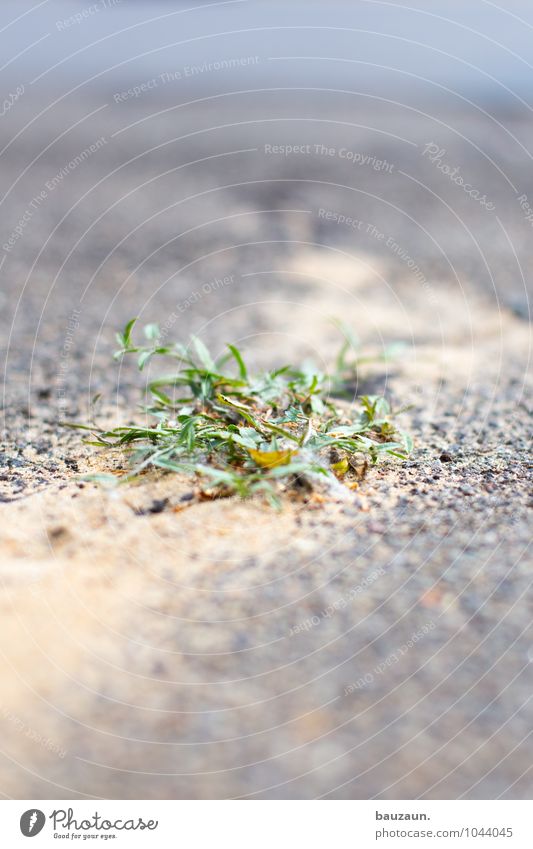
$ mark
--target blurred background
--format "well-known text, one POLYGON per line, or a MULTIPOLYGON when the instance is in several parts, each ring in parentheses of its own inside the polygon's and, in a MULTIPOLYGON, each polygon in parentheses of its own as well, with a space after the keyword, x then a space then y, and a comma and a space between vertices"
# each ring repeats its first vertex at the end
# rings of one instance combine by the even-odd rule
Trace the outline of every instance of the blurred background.
MULTIPOLYGON (((530 4, 522 2, 426 2, 413 5, 378 1, 282 3, 241 0, 219 3, 179 3, 130 0, 6 2, 2 5, 2 153, 3 290, 22 287, 26 326, 18 328, 46 347, 42 328, 35 334, 36 316, 65 314, 84 303, 82 326, 93 337, 92 319, 120 323, 126 313, 161 314, 192 292, 191 279, 206 282, 214 275, 237 274, 236 284, 189 310, 188 321, 199 326, 224 303, 231 308, 265 288, 255 273, 270 269, 273 250, 303 265, 332 261, 332 254, 310 246, 325 243, 363 258, 391 284, 398 278, 426 296, 430 286, 474 287, 521 315, 528 315, 531 175, 529 148, 531 71, 527 50, 532 28, 530 4), (363 223, 337 224, 339 214, 363 223), (376 238, 372 224, 384 234, 376 238)), ((271 274, 268 289, 286 285, 271 274)))
MULTIPOLYGON (((243 0, 220 3, 180 3, 133 0, 6 2, 2 5, 2 198, 4 285, 28 279, 42 309, 40 274, 45 274, 49 310, 65 309, 65 289, 74 309, 78 298, 96 296, 102 279, 113 322, 124 315, 123 292, 135 308, 135 282, 175 301, 184 278, 239 270, 239 283, 224 294, 230 304, 246 273, 253 274, 265 246, 228 246, 235 233, 271 237, 276 251, 294 256, 297 241, 344 246, 381 264, 389 283, 397 273, 406 281, 415 264, 423 278, 475 286, 513 310, 528 315, 530 221, 526 220, 531 189, 529 139, 531 67, 527 51, 532 25, 529 4, 510 1, 503 6, 479 0, 467 3, 335 2, 280 3, 243 0), (321 208, 365 222, 356 228, 317 215, 321 208), (376 224, 397 246, 403 258, 366 228, 376 224), (200 257, 197 249, 207 241, 223 251, 200 257), (264 145, 296 146, 295 151, 268 153, 264 145), (27 207, 43 191, 38 209, 27 207), (220 208, 233 211, 221 224, 220 208), (461 178, 471 195, 454 180, 461 178)), ((190 312, 204 320, 207 303, 190 312)))
POLYGON ((437 84, 462 93, 501 99, 513 93, 524 96, 528 94, 528 51, 531 27, 531 6, 523 0, 495 3, 482 0, 440 2, 436 0, 407 4, 392 0, 341 0, 280 3, 275 0, 229 0, 225 2, 178 2, 174 0, 103 0, 94 4, 67 0, 51 0, 35 3, 4 0, 3 21, 5 67, 18 83, 21 70, 62 86, 66 76, 72 85, 82 82, 90 89, 93 74, 104 88, 110 81, 133 80, 136 74, 147 76, 169 69, 176 55, 184 65, 240 53, 242 46, 260 55, 262 62, 254 78, 272 82, 290 79, 318 83, 325 79, 350 81, 360 88, 379 86, 393 90, 412 90, 415 83, 418 96, 435 97, 437 84), (289 71, 274 63, 285 56, 317 57, 317 61, 289 71), (353 60, 354 68, 318 65, 318 61, 353 60))

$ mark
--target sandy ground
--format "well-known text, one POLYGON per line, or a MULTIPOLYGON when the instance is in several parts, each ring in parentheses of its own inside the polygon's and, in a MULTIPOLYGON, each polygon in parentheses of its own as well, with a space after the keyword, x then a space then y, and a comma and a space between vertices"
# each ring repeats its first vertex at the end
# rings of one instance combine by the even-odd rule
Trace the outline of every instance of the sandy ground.
MULTIPOLYGON (((438 119, 403 110, 401 126, 393 108, 300 97, 298 108, 278 95, 216 107, 201 104, 142 120, 150 109, 137 103, 97 113, 53 140, 102 103, 67 103, 26 131, 2 156, 3 242, 39 190, 48 193, 2 266, 1 327, 6 366, 0 470, 0 721, 2 728, 0 790, 6 797, 31 798, 310 798, 531 798, 532 642, 530 412, 526 402, 530 339, 523 271, 531 258, 530 231, 499 170, 474 150, 478 142, 508 177, 526 179, 514 139, 524 138, 532 124, 519 112, 484 116, 440 105, 438 119), (198 333, 218 352, 226 341, 239 341, 256 367, 312 357, 322 366, 332 361, 338 342, 330 317, 340 317, 354 328, 368 351, 402 340, 406 346, 394 362, 361 370, 359 389, 386 393, 396 405, 411 405, 400 418, 417 442, 411 461, 380 465, 346 501, 286 503, 280 514, 258 502, 188 502, 191 480, 151 474, 138 484, 110 492, 78 479, 83 472, 121 468, 125 458, 84 447, 79 434, 59 428, 59 419, 86 421, 90 396, 102 392, 101 422, 131 421, 143 384, 132 367, 112 364, 113 331, 135 313, 147 321, 169 320, 169 338, 198 333), (433 138, 497 206, 497 218, 436 169, 420 152, 433 138), (269 155, 264 143, 344 146, 388 162, 392 169, 348 165, 339 155, 269 155), (106 144, 50 191, 45 184, 82 150, 102 136, 106 144), (323 217, 321 209, 357 218, 360 228, 323 217), (248 126, 231 125, 246 111, 248 126)), ((36 112, 28 98, 13 117, 22 127, 36 112)))

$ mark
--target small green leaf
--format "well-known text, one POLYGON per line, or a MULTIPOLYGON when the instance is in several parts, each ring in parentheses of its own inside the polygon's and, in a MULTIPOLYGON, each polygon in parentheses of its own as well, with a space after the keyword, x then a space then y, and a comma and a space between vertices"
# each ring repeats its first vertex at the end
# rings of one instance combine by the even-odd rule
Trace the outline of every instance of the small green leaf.
POLYGON ((87 474, 80 477, 80 480, 90 482, 98 483, 108 488, 113 488, 117 486, 118 482, 117 477, 111 474, 101 473, 93 473, 91 474, 87 474))
POLYGON ((137 316, 129 321, 126 325, 122 334, 125 348, 129 348, 131 344, 131 336, 132 330, 138 319, 137 316))
POLYGON ((222 403, 229 406, 233 407, 238 410, 243 411, 250 411, 250 406, 234 399, 226 396, 219 392, 217 399, 222 403))
POLYGON ((154 352, 150 350, 145 350, 141 352, 138 358, 138 367, 140 371, 142 371, 153 355, 154 352))
POLYGON ((158 323, 152 323, 144 326, 144 333, 145 337, 149 340, 157 340, 160 335, 160 329, 158 323))
POLYGON ((198 357, 201 363, 206 370, 213 373, 217 372, 216 366, 205 344, 196 336, 191 336, 191 339, 198 357))
POLYGON ((397 431, 401 438, 407 454, 411 454, 414 447, 414 443, 412 437, 408 433, 403 430, 397 431))
POLYGON ((248 379, 247 369, 241 354, 239 350, 234 346, 228 343, 228 347, 236 361, 238 366, 240 378, 245 381, 248 379))
POLYGON ((313 395, 310 400, 311 406, 312 411, 318 415, 322 415, 325 411, 325 407, 322 399, 315 395, 313 395))
POLYGON ((150 391, 152 395, 156 398, 162 403, 167 406, 171 406, 172 402, 169 396, 164 393, 154 384, 150 384, 150 391))

